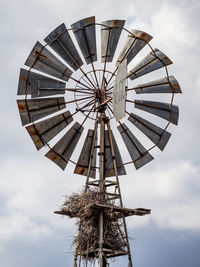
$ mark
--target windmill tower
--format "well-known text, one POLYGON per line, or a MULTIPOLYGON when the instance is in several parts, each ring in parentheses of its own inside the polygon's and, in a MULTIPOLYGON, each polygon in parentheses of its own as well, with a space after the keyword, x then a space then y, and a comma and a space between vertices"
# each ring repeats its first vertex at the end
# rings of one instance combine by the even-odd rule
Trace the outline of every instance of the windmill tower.
POLYGON ((80 217, 80 210, 73 212, 68 208, 64 207, 55 213, 79 218, 79 231, 76 241, 73 266, 79 266, 83 263, 87 266, 88 262, 98 263, 100 267, 109 266, 109 259, 124 256, 128 257, 129 266, 133 266, 125 218, 129 216, 150 214, 150 209, 139 208, 135 209, 124 208, 120 189, 119 176, 126 175, 125 164, 133 164, 137 170, 154 159, 150 151, 156 147, 163 151, 171 135, 167 130, 170 123, 177 125, 178 121, 178 107, 173 104, 174 93, 181 93, 180 86, 174 77, 168 74, 167 66, 172 63, 170 59, 158 49, 153 49, 149 43, 153 37, 148 34, 135 29, 127 30, 124 26, 125 20, 111 20, 100 23, 95 23, 95 17, 89 17, 72 24, 69 30, 63 23, 54 30, 44 39, 46 45, 37 42, 24 64, 30 69, 21 69, 18 88, 18 95, 25 97, 17 100, 22 123, 26 128, 38 150, 45 146, 49 149, 45 156, 55 163, 64 170, 69 162, 75 164, 74 173, 85 176, 86 180, 85 189, 83 195, 88 205, 82 206, 87 213, 84 219, 80 217), (134 84, 135 80, 163 67, 165 75, 149 82, 134 84), (123 161, 118 143, 122 142, 117 139, 112 128, 116 124, 130 158, 128 162, 123 161), (71 158, 84 131, 84 127, 89 120, 90 122, 83 144, 76 161, 71 158), (142 96, 155 96, 163 97, 170 96, 168 102, 162 102, 134 99, 133 92, 142 96), (133 129, 138 129, 145 138, 149 139, 151 144, 147 149, 135 134, 133 129), (129 64, 136 59, 140 51, 146 47, 150 51, 130 69, 129 64), (126 39, 122 49, 117 56, 117 49, 122 33, 126 35, 126 39), (86 220, 87 216, 87 225, 95 234, 84 239, 86 220), (144 114, 149 113, 152 119, 142 117, 136 113, 132 113, 134 103, 134 108, 144 114), (74 119, 78 120, 82 119, 81 123, 75 122, 72 127, 65 131, 74 119), (98 63, 98 46, 101 51, 101 63, 98 63), (100 36, 101 41, 98 45, 97 29, 100 36), (125 120, 128 114, 128 120, 125 124, 120 121, 125 120), (57 142, 53 143, 55 136, 59 136, 57 142), (163 120, 167 120, 167 124, 163 127, 163 120), (49 76, 43 76, 40 72, 45 73, 49 76), (59 95, 66 94, 66 99, 59 95), (32 72, 34 68, 37 72, 32 72))

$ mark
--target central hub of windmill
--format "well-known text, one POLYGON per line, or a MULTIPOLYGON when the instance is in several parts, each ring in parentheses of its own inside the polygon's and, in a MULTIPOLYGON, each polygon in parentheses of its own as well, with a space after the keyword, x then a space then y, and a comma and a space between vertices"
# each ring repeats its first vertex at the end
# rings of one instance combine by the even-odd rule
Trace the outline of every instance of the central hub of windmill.
MULTIPOLYGON (((77 99, 76 103, 77 107, 78 110, 83 111, 87 110, 88 105, 91 106, 91 102, 94 104, 92 109, 88 117, 93 120, 96 114, 106 109, 111 109, 111 105, 110 103, 112 99, 111 97, 113 93, 113 86, 115 79, 116 74, 110 71, 102 69, 98 69, 94 71, 90 71, 84 74, 79 80, 76 85, 77 91, 74 92, 75 99, 77 99), (87 87, 79 86, 86 82, 87 80, 87 87), (85 100, 85 102, 79 102, 80 97, 81 98, 85 100)), ((108 110, 110 119, 114 118, 114 117, 111 110, 108 110)), ((86 115, 84 112, 82 114, 86 115)))

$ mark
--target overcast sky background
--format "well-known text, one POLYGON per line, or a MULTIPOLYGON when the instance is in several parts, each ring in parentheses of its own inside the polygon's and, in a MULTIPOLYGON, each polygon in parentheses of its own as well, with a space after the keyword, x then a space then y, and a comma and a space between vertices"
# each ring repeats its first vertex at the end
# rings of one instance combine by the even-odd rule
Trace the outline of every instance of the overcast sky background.
MULTIPOLYGON (((68 220, 52 213, 64 202, 64 195, 80 190, 85 181, 83 177, 73 174, 71 164, 64 172, 42 155, 46 152, 37 152, 25 129, 21 125, 16 103, 16 95, 19 71, 37 40, 41 41, 56 27, 64 22, 69 28, 72 23, 89 16, 95 15, 98 22, 109 19, 126 19, 126 29, 134 28, 142 30, 150 34, 154 37, 151 44, 167 54, 174 63, 169 69, 170 74, 174 75, 180 83, 183 93, 175 97, 175 102, 180 108, 180 118, 178 127, 173 126, 169 129, 173 134, 164 152, 156 153, 156 159, 136 172, 132 165, 127 168, 128 175, 121 179, 122 192, 125 205, 132 208, 143 207, 152 209, 152 214, 148 216, 128 219, 128 224, 134 264, 135 267, 200 267, 200 170, 199 155, 200 147, 199 143, 200 85, 199 65, 200 59, 200 36, 199 32, 200 24, 200 2, 196 0, 170 0, 166 1, 160 0, 145 1, 141 0, 125 0, 77 1, 51 0, 47 1, 31 0, 19 0, 11 1, 1 0, 0 17, 1 93, 0 116, 1 125, 0 184, 0 267, 36 267, 72 266, 73 257, 71 243, 76 231, 73 220, 68 220)), ((127 260, 124 259, 113 266, 127 266, 127 260)))

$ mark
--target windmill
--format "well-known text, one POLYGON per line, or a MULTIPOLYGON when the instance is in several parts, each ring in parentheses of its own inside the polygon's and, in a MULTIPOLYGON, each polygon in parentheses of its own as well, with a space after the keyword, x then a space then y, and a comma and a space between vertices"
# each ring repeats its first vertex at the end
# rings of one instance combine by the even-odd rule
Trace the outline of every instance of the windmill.
MULTIPOLYGON (((180 86, 174 76, 169 76, 167 66, 173 63, 164 53, 157 49, 153 49, 149 43, 153 37, 148 34, 136 29, 127 30, 124 26, 125 20, 110 20, 99 23, 95 23, 95 17, 89 17, 72 24, 68 30, 63 22, 44 39, 46 44, 36 43, 25 63, 28 68, 20 70, 17 102, 22 123, 26 128, 37 150, 47 146, 48 152, 44 155, 64 170, 69 162, 75 165, 74 173, 86 177, 85 189, 82 195, 87 201, 87 217, 93 220, 93 229, 96 235, 92 241, 92 245, 83 238, 83 228, 84 221, 79 218, 79 230, 74 257, 73 266, 81 266, 82 262, 87 265, 92 262, 94 267, 97 262, 100 267, 109 266, 109 259, 121 256, 128 256, 128 264, 132 266, 131 252, 125 218, 129 216, 142 216, 150 213, 151 209, 139 208, 124 208, 120 189, 119 176, 126 175, 125 165, 133 163, 137 170, 154 159, 150 152, 155 148, 163 151, 171 135, 166 129, 171 123, 177 125, 178 121, 178 107, 173 104, 174 94, 181 93, 180 86), (125 150, 129 156, 129 161, 124 162, 120 152, 125 150), (152 81, 149 74, 158 72, 160 76, 162 68, 162 75, 152 81), (146 77, 150 79, 139 84, 136 81, 146 77), (154 96, 166 100, 161 102, 153 100, 154 96), (139 55, 145 50, 145 54, 141 59, 139 55), (79 140, 83 142, 82 147, 78 146, 79 140), (135 99, 135 95, 139 95, 142 99, 135 99), (139 63, 134 62, 139 58, 139 63), (146 146, 147 139, 149 148, 146 146), (62 96, 66 93, 66 98, 62 96), (147 96, 151 100, 146 100, 147 96), (72 159, 74 154, 76 159, 72 159), (84 244, 80 244, 82 239, 84 244)), ((73 217, 79 216, 63 206, 63 208, 55 213, 73 217)))

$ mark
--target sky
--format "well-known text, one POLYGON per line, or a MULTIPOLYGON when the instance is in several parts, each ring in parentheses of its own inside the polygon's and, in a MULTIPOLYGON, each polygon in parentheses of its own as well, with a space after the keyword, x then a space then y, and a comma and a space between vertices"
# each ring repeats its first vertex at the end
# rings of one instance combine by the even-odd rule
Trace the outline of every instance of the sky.
MULTIPOLYGON (((76 1, 52 0, 47 1, 37 0, 19 0, 11 1, 1 0, 0 19, 0 32, 1 40, 0 44, 1 102, 0 108, 1 134, 0 145, 1 149, 0 160, 1 164, 0 173, 0 266, 7 267, 35 267, 72 266, 73 254, 72 240, 76 232, 75 221, 53 214, 63 203, 65 195, 80 191, 85 182, 84 177, 72 174, 73 165, 69 164, 64 172, 43 156, 47 150, 37 152, 26 130, 22 127, 16 103, 19 71, 37 40, 42 41, 55 28, 63 22, 69 27, 73 23, 83 18, 95 15, 97 22, 113 19, 126 19, 126 29, 135 28, 146 32, 153 36, 151 45, 167 54, 174 64, 169 67, 170 74, 175 76, 180 84, 183 94, 175 96, 175 103, 180 108, 179 126, 170 126, 169 130, 172 136, 164 152, 155 151, 153 161, 137 171, 129 164, 127 168, 127 176, 121 177, 120 182, 125 207, 135 208, 140 207, 151 208, 153 214, 143 217, 132 217, 127 220, 134 267, 176 266, 187 267, 199 267, 200 261, 200 177, 199 146, 200 80, 198 63, 200 59, 200 37, 199 33, 200 21, 199 17, 200 5, 199 0, 154 0, 150 1, 138 0, 133 1, 127 0, 76 1)), ((110 266, 127 266, 127 259, 124 258, 110 266)), ((121 142, 119 141, 121 154, 126 154, 121 142)))

